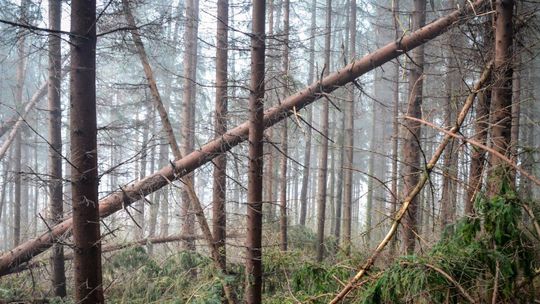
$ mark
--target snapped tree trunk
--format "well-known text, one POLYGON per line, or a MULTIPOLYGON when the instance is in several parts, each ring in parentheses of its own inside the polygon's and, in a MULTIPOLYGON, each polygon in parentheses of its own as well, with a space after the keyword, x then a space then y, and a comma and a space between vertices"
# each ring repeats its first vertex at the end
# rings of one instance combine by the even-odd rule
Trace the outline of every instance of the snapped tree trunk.
MULTIPOLYGON (((466 21, 469 14, 483 12, 483 5, 486 0, 478 0, 471 5, 455 11, 404 37, 398 43, 392 42, 314 83, 281 101, 280 105, 275 106, 265 111, 263 126, 268 128, 317 100, 323 95, 331 92, 379 66, 401 55, 404 49, 411 50, 445 32, 451 26, 460 24, 466 21)), ((104 218, 122 209, 126 206, 168 185, 170 181, 180 178, 186 174, 207 163, 216 156, 229 150, 240 143, 248 139, 250 121, 241 124, 230 130, 222 136, 209 142, 181 159, 177 160, 153 173, 142 180, 128 185, 104 198, 99 204, 100 216, 104 218)), ((28 261, 33 257, 43 252, 51 246, 54 238, 64 234, 72 228, 74 219, 68 218, 44 233, 35 238, 23 243, 0 256, 0 275, 6 274, 10 269, 28 261)))

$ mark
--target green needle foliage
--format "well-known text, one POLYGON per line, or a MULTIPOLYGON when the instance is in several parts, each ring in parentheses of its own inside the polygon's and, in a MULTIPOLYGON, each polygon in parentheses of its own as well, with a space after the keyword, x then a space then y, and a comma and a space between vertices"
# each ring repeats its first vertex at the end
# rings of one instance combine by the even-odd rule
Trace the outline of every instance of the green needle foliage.
POLYGON ((453 229, 448 229, 445 236, 426 254, 419 256, 407 256, 399 259, 377 279, 365 287, 356 300, 357 303, 466 303, 467 299, 457 287, 458 284, 467 294, 480 303, 491 302, 495 289, 497 303, 529 303, 531 298, 521 282, 531 282, 538 262, 535 258, 537 250, 529 234, 520 223, 522 216, 520 202, 515 192, 511 191, 508 185, 503 185, 499 195, 491 199, 481 196, 476 201, 477 217, 461 219, 453 229), (434 269, 438 269, 450 276, 454 282, 448 279, 440 272, 434 269))

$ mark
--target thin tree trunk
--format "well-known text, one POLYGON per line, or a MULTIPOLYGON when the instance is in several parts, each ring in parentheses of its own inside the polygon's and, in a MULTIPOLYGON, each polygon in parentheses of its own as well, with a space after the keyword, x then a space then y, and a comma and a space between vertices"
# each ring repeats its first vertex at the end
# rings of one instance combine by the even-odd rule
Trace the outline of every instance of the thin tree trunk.
MULTIPOLYGON (((346 255, 350 255, 351 239, 352 200, 353 169, 354 165, 354 116, 355 108, 354 104, 355 100, 355 94, 354 87, 350 85, 345 120, 345 145, 344 157, 345 161, 344 184, 343 211, 343 231, 342 246, 346 255)), ((356 15, 357 7, 356 0, 350 0, 350 18, 349 20, 350 52, 349 56, 351 60, 355 60, 356 54, 356 45, 357 19, 356 15)))
MULTIPOLYGON (((302 175, 302 185, 300 197, 300 216, 299 223, 302 227, 306 225, 306 221, 308 198, 307 199, 308 194, 310 174, 311 160, 312 138, 312 132, 311 127, 308 126, 305 136, 306 143, 304 155, 304 167, 302 175)), ((311 15, 310 48, 309 62, 308 83, 312 83, 314 80, 315 54, 315 39, 316 17, 316 0, 312 0, 311 7, 311 15)), ((309 125, 311 125, 313 116, 312 107, 307 110, 307 120, 309 125)))
POLYGON ((74 277, 75 301, 79 303, 104 303, 102 282, 100 221, 98 199, 97 135, 96 102, 96 0, 73 0, 71 6, 71 32, 75 34, 71 36, 71 81, 70 94, 71 162, 74 166, 72 173, 72 192, 74 252, 74 277))
MULTIPOLYGON (((445 32, 452 25, 458 25, 468 20, 465 16, 475 13, 483 13, 485 0, 478 0, 471 5, 467 6, 435 21, 425 27, 402 38, 399 44, 392 42, 373 53, 365 55, 364 57, 349 64, 345 67, 314 83, 281 101, 280 105, 271 108, 264 114, 264 127, 268 128, 285 118, 302 109, 322 97, 323 93, 328 94, 379 66, 401 55, 403 49, 411 50, 445 32)), ((181 159, 160 169, 142 180, 129 185, 103 199, 100 204, 100 216, 104 218, 120 210, 132 203, 168 185, 170 181, 180 178, 186 174, 207 163, 217 155, 228 151, 235 146, 248 139, 250 122, 245 122, 228 131, 222 137, 213 140, 181 159)), ((18 246, 0 256, 0 275, 6 274, 9 270, 43 252, 51 246, 53 238, 67 233, 73 226, 73 218, 69 218, 44 233, 18 246)))
MULTIPOLYGON (((455 222, 457 193, 456 184, 458 169, 459 150, 457 142, 452 139, 446 150, 443 159, 443 175, 441 201, 441 232, 443 233, 449 225, 455 222)), ((461 38, 457 29, 453 29, 448 33, 448 37, 450 46, 446 53, 448 57, 448 70, 446 76, 446 85, 447 95, 444 113, 444 120, 446 126, 450 125, 455 118, 454 110, 457 106, 458 97, 460 92, 459 85, 460 80, 456 57, 456 53, 453 49, 462 48, 461 38)), ((455 7, 455 0, 449 1, 449 8, 455 7)))
MULTIPOLYGON (((329 106, 328 101, 326 101, 322 104, 321 123, 321 146, 319 156, 318 188, 317 195, 317 261, 321 262, 324 257, 324 245, 325 219, 325 210, 327 198, 328 146, 328 139, 329 106)), ((326 0, 325 51, 324 75, 327 76, 329 72, 330 66, 331 28, 332 4, 331 0, 326 0)))
MULTIPOLYGON (((184 42, 186 46, 184 53, 184 79, 183 98, 182 121, 181 131, 183 140, 181 146, 182 155, 187 155, 194 150, 195 119, 196 89, 195 83, 196 81, 197 57, 197 45, 199 14, 199 0, 187 0, 185 3, 186 18, 185 22, 184 42)), ((183 234, 188 235, 194 234, 195 228, 195 220, 193 212, 193 208, 190 196, 187 189, 182 189, 182 202, 180 210, 180 215, 183 220, 181 230, 183 234)), ((184 182, 194 188, 195 180, 195 175, 191 173, 184 177, 184 182)), ((195 242, 187 240, 183 244, 184 249, 195 250, 195 242)))
MULTIPOLYGON (((48 87, 49 127, 49 172, 51 181, 49 185, 51 221, 52 226, 60 223, 63 217, 63 192, 62 169, 62 141, 61 130, 62 126, 61 93, 61 39, 59 35, 55 34, 49 34, 49 64, 48 87)), ((66 289, 66 282, 63 246, 59 243, 54 243, 51 256, 52 278, 52 284, 55 296, 64 298, 67 294, 66 289)), ((61 0, 49 0, 49 25, 51 30, 60 30, 61 20, 61 10, 62 4, 61 0)))
MULTIPOLYGON (((288 223, 287 208, 288 210, 287 201, 287 170, 288 148, 288 130, 287 119, 285 119, 282 124, 281 137, 281 147, 282 153, 280 165, 281 169, 279 173, 281 177, 280 182, 280 247, 282 251, 286 251, 288 246, 287 239, 287 229, 288 223)), ((282 71, 284 79, 283 99, 290 94, 289 85, 289 46, 289 11, 290 5, 289 0, 284 0, 283 5, 284 12, 283 15, 283 31, 284 47, 282 60, 282 71)))
MULTIPOLYGON (((400 69, 399 62, 394 62, 393 67, 393 114, 392 127, 393 131, 392 146, 392 162, 391 185, 392 196, 391 203, 390 216, 396 213, 398 202, 399 204, 398 183, 398 153, 399 127, 398 118, 400 105, 399 84, 399 73, 400 69)), ((394 37, 397 41, 401 35, 398 12, 399 12, 399 0, 395 0, 393 3, 392 10, 394 29, 395 30, 394 37)), ((397 249, 397 239, 394 235, 391 241, 390 256, 394 256, 397 249)))
MULTIPOLYGON (((403 146, 403 160, 405 164, 402 169, 404 178, 403 193, 409 193, 418 182, 421 170, 420 163, 420 145, 419 141, 421 137, 421 123, 410 120, 404 121, 405 135, 403 146)), ((423 91, 423 83, 424 47, 420 46, 412 51, 412 63, 410 67, 409 76, 409 102, 407 111, 407 115, 413 117, 422 118, 421 111, 423 91)), ((417 221, 418 199, 414 198, 411 204, 408 211, 405 215, 403 223, 403 248, 406 253, 414 253, 417 230, 417 221)), ((414 8, 412 20, 412 30, 415 31, 424 26, 425 22, 426 0, 413 0, 414 8)))
POLYGON ((251 72, 249 106, 249 121, 248 125, 249 139, 248 191, 247 196, 248 202, 247 217, 246 256, 245 269, 246 273, 245 302, 249 304, 257 304, 262 302, 262 208, 263 138, 263 132, 265 127, 264 116, 264 98, 265 88, 264 84, 265 74, 265 0, 253 0, 252 15, 251 56, 251 72))
MULTIPOLYGON (((228 87, 228 20, 229 16, 228 7, 228 0, 218 0, 217 10, 217 26, 216 39, 217 43, 216 50, 216 101, 215 110, 214 133, 216 139, 226 133, 227 129, 228 101, 227 97, 228 87)), ((225 240, 226 234, 226 199, 227 181, 226 177, 227 163, 226 154, 218 155, 214 160, 213 183, 213 218, 213 235, 217 249, 220 254, 219 262, 226 266, 226 251, 225 240)))
MULTIPOLYGON (((21 199, 23 189, 22 184, 22 174, 21 170, 22 156, 22 140, 21 131, 18 131, 17 123, 13 130, 16 144, 14 156, 15 166, 15 190, 14 213, 13 234, 14 246, 20 245, 21 235, 21 212, 22 204, 21 199)), ((18 60, 16 74, 15 103, 18 110, 22 107, 23 90, 25 79, 26 53, 26 42, 24 30, 22 29, 19 31, 20 37, 17 43, 17 52, 18 60)), ((24 22, 28 22, 27 12, 29 3, 28 0, 23 0, 21 3, 20 12, 21 15, 20 19, 24 22)), ((6 153, 3 150, 2 156, 6 153)), ((28 223, 24 222, 24 226, 28 223)), ((7 146, 5 150, 7 151, 7 146)))

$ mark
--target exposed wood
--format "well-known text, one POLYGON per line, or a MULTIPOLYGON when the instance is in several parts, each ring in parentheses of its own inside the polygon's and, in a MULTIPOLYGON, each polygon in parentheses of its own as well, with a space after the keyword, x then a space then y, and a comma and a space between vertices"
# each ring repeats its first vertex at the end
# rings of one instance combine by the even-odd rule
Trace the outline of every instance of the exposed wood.
MULTIPOLYGON (((298 111, 322 97, 322 93, 328 93, 402 54, 404 49, 410 50, 445 32, 453 25, 458 25, 467 21, 467 16, 473 12, 472 7, 477 12, 481 13, 484 0, 479 0, 474 3, 437 20, 417 31, 405 36, 397 42, 392 42, 320 80, 281 101, 281 104, 268 109, 264 116, 264 126, 267 128, 298 111)), ((193 152, 141 180, 126 186, 121 190, 113 193, 100 201, 100 216, 104 218, 122 209, 126 206, 168 185, 170 181, 176 180, 206 163, 221 153, 228 151, 233 147, 246 140, 249 132, 249 122, 245 122, 240 125, 231 129, 222 136, 209 142, 193 152)), ((53 239, 70 232, 72 225, 72 218, 68 218, 48 231, 35 238, 25 242, 0 256, 0 275, 5 274, 9 269, 27 261, 49 248, 52 243, 53 239)))

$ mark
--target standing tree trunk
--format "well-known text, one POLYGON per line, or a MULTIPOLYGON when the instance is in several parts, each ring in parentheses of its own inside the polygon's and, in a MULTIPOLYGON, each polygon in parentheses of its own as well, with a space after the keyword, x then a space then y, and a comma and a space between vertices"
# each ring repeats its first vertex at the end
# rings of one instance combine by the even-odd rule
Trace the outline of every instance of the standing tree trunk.
MULTIPOLYGON (((420 166, 420 150, 421 126, 419 122, 410 120, 405 120, 404 124, 405 130, 403 149, 403 157, 404 165, 402 170, 404 178, 403 193, 410 193, 413 188, 418 183, 419 175, 422 170, 420 166)), ((409 102, 407 110, 407 115, 413 117, 422 119, 421 111, 423 88, 424 45, 422 45, 412 51, 412 61, 415 62, 410 65, 409 78, 409 102)), ((417 221, 418 199, 414 198, 411 202, 408 212, 405 214, 403 222, 403 248, 405 252, 410 253, 414 252, 417 229, 417 221)), ((425 20, 426 0, 414 0, 414 8, 412 20, 412 30, 414 31, 424 26, 425 20)))
MULTIPOLYGON (((193 151, 194 147, 195 118, 196 88, 195 84, 196 80, 197 52, 197 48, 199 4, 199 0, 187 0, 185 4, 186 15, 184 38, 186 46, 184 53, 184 87, 183 96, 182 125, 181 129, 182 137, 181 151, 182 155, 187 155, 193 151)), ((183 221, 181 230, 183 235, 194 235, 195 227, 195 219, 191 202, 188 190, 182 189, 182 202, 180 214, 183 221)), ((195 183, 194 174, 190 172, 184 179, 187 184, 194 187, 195 183)), ((195 250, 195 244, 194 240, 186 240, 183 244, 184 249, 195 250)))
MULTIPOLYGON (((318 191, 317 196, 317 261, 322 261, 324 256, 324 243, 325 221, 325 211, 327 196, 328 146, 328 138, 329 107, 328 100, 322 103, 321 124, 321 145, 319 157, 318 191)), ((325 38, 325 53, 324 76, 329 75, 330 63, 331 31, 331 22, 332 4, 331 0, 326 0, 326 24, 325 29, 326 33, 325 38)))
MULTIPOLYGON (((476 196, 482 185, 483 176, 486 160, 486 150, 473 146, 471 146, 471 150, 472 150, 468 176, 468 184, 466 190, 466 194, 464 210, 465 215, 469 216, 475 214, 474 205, 476 196)), ((477 142, 486 145, 489 128, 489 114, 491 103, 491 85, 484 90, 485 91, 479 93, 475 114, 474 133, 473 139, 477 142)), ((486 22, 484 25, 483 36, 483 48, 488 49, 492 48, 494 39, 492 29, 491 22, 486 22)), ((489 76, 493 79, 493 74, 489 76)), ((491 78, 489 82, 493 81, 491 78)))
POLYGON ((73 217, 75 302, 80 303, 104 303, 102 283, 101 258, 100 223, 98 199, 97 134, 96 111, 96 85, 95 81, 96 73, 96 0, 73 0, 71 6, 71 32, 75 35, 71 35, 71 61, 70 114, 71 162, 74 166, 72 173, 72 195, 73 217))
MULTIPOLYGON (((514 0, 497 0, 495 3, 496 14, 495 15, 495 50, 493 79, 494 83, 492 90, 491 113, 491 135, 492 147, 495 151, 507 156, 511 152, 510 150, 512 115, 512 79, 513 71, 512 66, 513 22, 513 16, 514 0)), ((491 169, 488 187, 488 196, 492 197, 500 193, 501 187, 503 184, 511 181, 511 173, 510 166, 502 160, 495 156, 491 156, 491 169)))
MULTIPOLYGON (((352 197, 352 193, 354 158, 354 116, 355 109, 354 105, 355 101, 355 95, 354 86, 350 86, 345 117, 345 135, 344 142, 345 150, 343 154, 344 160, 344 179, 343 214, 342 227, 343 231, 342 246, 346 255, 350 255, 351 241, 351 229, 352 197)), ((350 52, 349 56, 351 61, 355 60, 356 54, 356 43, 357 21, 356 13, 357 9, 357 5, 356 0, 350 0, 349 36, 350 52)))
MULTIPOLYGON (((221 137, 227 130, 228 98, 227 100, 228 78, 227 79, 228 68, 228 0, 218 0, 217 9, 217 27, 216 38, 217 42, 216 51, 216 102, 215 106, 214 137, 221 137)), ((218 155, 214 160, 213 183, 213 218, 213 235, 216 246, 220 256, 220 263, 226 266, 226 248, 225 244, 226 240, 226 173, 227 163, 226 154, 218 155)))
MULTIPOLYGON (((302 175, 302 184, 300 198, 300 216, 299 223, 302 227, 306 225, 307 206, 308 198, 307 200, 308 192, 310 175, 312 140, 312 132, 311 127, 308 126, 305 136, 306 144, 304 154, 304 167, 302 175)), ((315 39, 316 17, 316 0, 312 0, 311 9, 310 49, 308 79, 308 83, 312 83, 314 80, 315 52, 315 39)), ((312 108, 308 108, 307 111, 308 118, 307 119, 309 125, 311 125, 313 116, 312 108)))
POLYGON ((262 298, 262 193, 263 189, 262 185, 263 161, 263 132, 265 127, 264 120, 264 95, 265 89, 264 85, 265 73, 265 0, 253 0, 252 15, 251 56, 251 73, 250 84, 248 136, 249 146, 248 189, 247 198, 248 202, 247 215, 246 256, 245 268, 246 274, 245 299, 247 304, 261 304, 262 298))
MULTIPOLYGON (((391 206, 391 211, 390 216, 393 216, 397 210, 397 204, 399 203, 398 196, 398 149, 399 127, 398 119, 400 103, 399 88, 399 75, 400 67, 399 62, 395 61, 393 65, 393 116, 392 127, 393 131, 392 142, 392 164, 391 189, 392 193, 391 206)), ((394 39, 397 41, 401 35, 399 23, 399 0, 395 0, 392 8, 394 31, 394 39)), ((390 256, 394 256, 397 248, 397 240, 396 236, 393 236, 391 241, 390 256)))
MULTIPOLYGON (((22 190, 22 174, 21 170, 22 160, 22 138, 21 134, 22 130, 16 133, 14 158, 15 164, 15 189, 13 235, 14 246, 19 245, 21 238, 21 228, 22 190)), ((20 36, 17 45, 17 52, 18 60, 16 74, 16 78, 15 101, 17 110, 21 110, 22 105, 23 91, 25 76, 26 55, 25 46, 26 42, 24 29, 20 29, 18 33, 20 36)), ((21 16, 20 18, 21 22, 28 22, 27 10, 29 5, 28 0, 23 0, 21 3, 20 12, 21 16)), ((25 205, 28 201, 24 201, 25 205)), ((24 226, 28 223, 24 222, 24 226)))
MULTIPOLYGON (((280 246, 281 250, 286 251, 288 246, 287 241, 287 180, 288 138, 288 130, 287 119, 285 119, 282 124, 281 141, 281 146, 282 154, 280 168, 281 166, 280 175, 281 176, 280 183, 280 246)), ((290 94, 289 85, 290 76, 289 73, 289 11, 290 5, 289 0, 284 0, 283 5, 284 11, 283 20, 284 24, 283 31, 284 47, 282 60, 282 72, 284 77, 283 84, 284 82, 283 97, 284 98, 290 94)))
MULTIPOLYGON (((443 162, 443 175, 441 201, 441 217, 440 221, 441 227, 441 232, 444 233, 445 229, 451 224, 455 222, 456 214, 457 188, 456 182, 458 173, 458 163, 459 155, 458 142, 452 139, 445 151, 443 162)), ((446 77, 446 88, 447 94, 444 115, 445 126, 450 126, 455 119, 455 111, 460 94, 460 80, 455 50, 462 48, 461 38, 458 29, 453 29, 448 33, 449 47, 446 52, 448 57, 447 61, 448 65, 446 77)), ((449 9, 455 8, 455 0, 449 1, 449 9)))
MULTIPOLYGON (((49 36, 49 71, 48 80, 49 124, 49 172, 51 181, 49 185, 50 199, 50 216, 52 225, 58 224, 63 219, 63 203, 62 160, 61 155, 62 151, 61 124, 61 58, 61 39, 59 35, 50 33, 49 36)), ((54 243, 51 256, 52 276, 52 283, 55 296, 64 298, 66 295, 66 283, 63 246, 59 243, 54 243)), ((61 8, 62 4, 61 0, 49 0, 49 25, 51 30, 59 30, 61 23, 61 8)))

